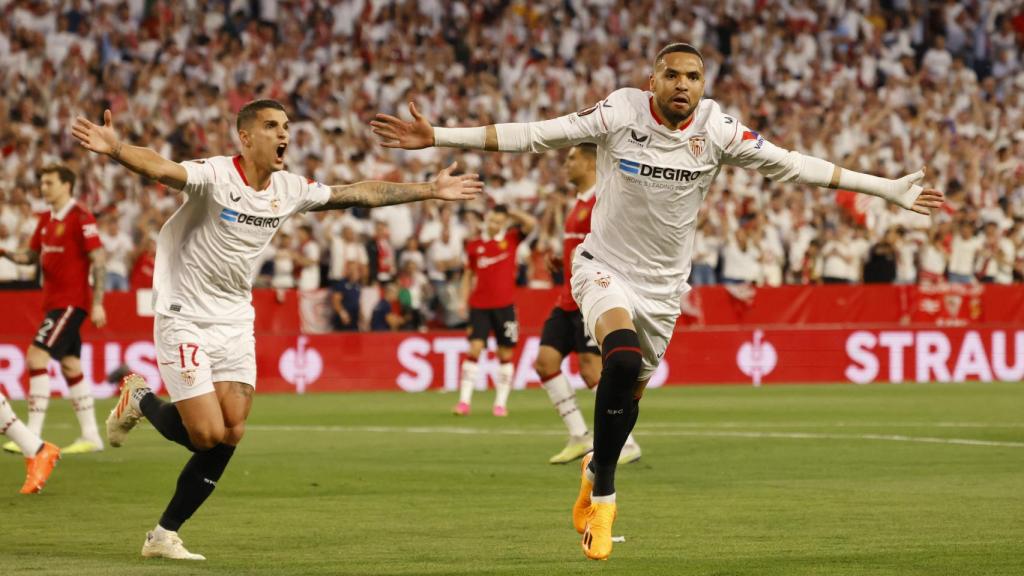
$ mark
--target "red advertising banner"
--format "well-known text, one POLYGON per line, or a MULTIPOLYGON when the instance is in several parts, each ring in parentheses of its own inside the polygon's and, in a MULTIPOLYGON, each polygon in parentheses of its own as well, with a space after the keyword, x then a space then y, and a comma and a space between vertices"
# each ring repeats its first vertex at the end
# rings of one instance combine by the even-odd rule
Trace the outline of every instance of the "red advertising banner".
MULTIPOLYGON (((680 326, 650 386, 697 384, 839 383, 1024 380, 1024 325, 1019 315, 1024 299, 1020 289, 960 288, 928 292, 914 287, 886 287, 886 291, 867 290, 863 287, 792 287, 759 290, 739 308, 737 296, 719 287, 697 291, 701 316, 718 320, 742 315, 742 321, 729 326, 680 326), (852 307, 865 322, 825 320, 849 316, 852 307), (774 316, 764 308, 775 307, 774 316)), ((328 391, 457 389, 460 363, 468 346, 464 331, 301 335, 297 301, 293 296, 279 304, 270 293, 256 293, 258 392, 296 393, 328 391)), ((123 364, 144 376, 153 388, 161 389, 150 318, 137 315, 134 295, 117 294, 106 302, 111 325, 104 330, 86 329, 81 359, 86 380, 93 382, 97 397, 112 396, 116 386, 103 382, 104 375, 123 364)), ((37 293, 0 293, 0 305, 7 311, 0 326, 0 387, 11 399, 24 399, 27 376, 24 350, 34 335, 41 315, 37 293)), ((523 298, 521 342, 515 358, 515 389, 540 384, 532 366, 539 344, 539 329, 553 299, 523 298)), ((490 351, 483 359, 479 388, 493 383, 499 365, 490 351)), ((68 391, 55 362, 50 365, 55 394, 65 395, 68 391)), ((575 386, 583 386, 572 362, 562 367, 575 386)))

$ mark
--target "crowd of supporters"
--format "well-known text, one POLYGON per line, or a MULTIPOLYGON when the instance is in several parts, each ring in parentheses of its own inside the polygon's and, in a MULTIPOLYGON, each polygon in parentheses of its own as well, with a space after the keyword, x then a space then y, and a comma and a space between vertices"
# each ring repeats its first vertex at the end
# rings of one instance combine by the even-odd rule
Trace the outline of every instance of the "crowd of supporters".
MULTIPOLYGON (((60 161, 77 172, 76 197, 97 216, 108 257, 111 290, 144 287, 151 281, 156 231, 181 202, 176 193, 133 175, 110 160, 77 150, 67 128, 78 113, 97 120, 109 107, 124 138, 177 160, 235 153, 234 115, 245 102, 261 96, 284 102, 292 122, 287 168, 332 185, 364 179, 423 180, 452 159, 483 176, 488 198, 460 205, 421 204, 314 214, 288 221, 268 251, 256 284, 281 290, 329 288, 339 329, 394 329, 459 324, 463 241, 478 233, 482 213, 493 203, 514 204, 538 217, 540 224, 520 249, 520 284, 541 287, 560 282, 563 274, 546 266, 558 257, 562 219, 570 199, 560 153, 517 155, 431 149, 409 153, 380 147, 366 125, 376 111, 399 112, 410 98, 433 123, 454 126, 543 119, 585 108, 620 87, 646 87, 654 53, 669 41, 688 41, 703 50, 708 96, 773 142, 862 171, 895 178, 926 167, 926 182, 946 192, 948 209, 930 218, 836 192, 766 181, 756 172, 727 168, 717 177, 701 213, 691 283, 775 284, 829 282, 1014 282, 1024 278, 1024 7, 1014 0, 923 2, 907 0, 669 0, 291 1, 0 1, 0 249, 24 248, 43 209, 36 169, 60 161)), ((0 282, 32 281, 37 271, 0 259, 0 282)))

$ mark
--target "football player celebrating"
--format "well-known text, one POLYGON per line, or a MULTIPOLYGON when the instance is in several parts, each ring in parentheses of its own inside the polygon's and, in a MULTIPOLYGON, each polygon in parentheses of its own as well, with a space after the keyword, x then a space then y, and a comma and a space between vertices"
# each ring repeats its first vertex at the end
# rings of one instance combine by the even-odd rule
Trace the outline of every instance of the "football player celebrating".
POLYGON ((137 374, 124 377, 120 398, 107 421, 108 442, 116 448, 143 415, 162 435, 195 453, 179 475, 175 493, 155 528, 146 535, 142 556, 200 560, 205 557, 186 551, 177 532, 214 490, 245 431, 256 383, 256 363, 251 283, 259 257, 287 217, 311 210, 328 210, 359 206, 374 207, 429 199, 464 200, 475 198, 483 188, 476 174, 453 176, 454 164, 440 171, 432 182, 409 184, 369 181, 342 186, 328 186, 285 170, 285 153, 289 144, 288 117, 282 105, 272 100, 256 100, 241 108, 236 123, 242 153, 233 157, 221 156, 179 163, 163 158, 151 149, 127 144, 114 129, 110 111, 105 111, 102 127, 78 116, 71 131, 86 149, 109 156, 133 171, 186 193, 185 201, 159 232, 154 279, 154 338, 161 377, 168 389, 170 404, 155 396, 137 374))
POLYGON ((371 125, 385 146, 412 149, 437 146, 516 152, 538 152, 590 142, 598 146, 598 181, 592 231, 577 250, 573 263, 572 290, 590 334, 594 335, 602 352, 603 367, 595 405, 593 459, 585 457, 580 491, 573 509, 574 526, 583 533, 582 546, 587 558, 606 559, 612 551, 611 531, 616 512, 614 475, 618 456, 638 417, 639 401, 672 336, 690 267, 698 210, 722 164, 753 168, 774 181, 800 183, 870 194, 924 215, 942 205, 941 191, 921 188, 922 171, 894 180, 856 172, 821 159, 777 147, 732 116, 723 113, 716 101, 704 99, 705 63, 697 48, 680 42, 665 47, 656 56, 647 91, 624 87, 586 110, 549 120, 462 128, 435 128, 410 104, 412 122, 381 113, 371 125))

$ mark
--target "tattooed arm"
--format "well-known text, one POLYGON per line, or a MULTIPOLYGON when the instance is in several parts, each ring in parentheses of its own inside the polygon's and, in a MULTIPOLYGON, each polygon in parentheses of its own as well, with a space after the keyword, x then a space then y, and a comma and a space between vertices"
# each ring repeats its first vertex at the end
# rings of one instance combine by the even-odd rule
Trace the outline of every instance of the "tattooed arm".
POLYGON ((474 199, 482 190, 482 185, 477 174, 466 174, 455 176, 451 174, 458 164, 454 163, 440 172, 433 181, 422 183, 396 183, 381 181, 365 181, 343 186, 332 186, 330 199, 324 204, 314 209, 318 211, 347 208, 357 206, 374 207, 413 202, 430 199, 440 199, 452 201, 474 199))
POLYGON ((93 299, 91 315, 91 320, 97 328, 102 328, 106 323, 106 315, 103 303, 106 285, 106 257, 104 249, 95 249, 88 254, 92 265, 91 270, 93 282, 93 299))

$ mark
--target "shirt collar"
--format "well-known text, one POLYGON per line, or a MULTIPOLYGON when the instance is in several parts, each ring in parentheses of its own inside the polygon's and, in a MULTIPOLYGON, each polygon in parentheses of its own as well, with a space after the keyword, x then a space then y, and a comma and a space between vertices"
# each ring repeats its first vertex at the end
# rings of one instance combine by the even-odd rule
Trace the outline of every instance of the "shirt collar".
POLYGON ((51 215, 51 219, 59 221, 63 221, 69 213, 73 208, 75 204, 74 199, 68 201, 62 209, 58 212, 54 212, 52 207, 50 211, 51 215))
POLYGON ((576 198, 577 202, 585 202, 589 201, 594 194, 596 190, 596 183, 586 190, 581 192, 577 193, 576 198))

